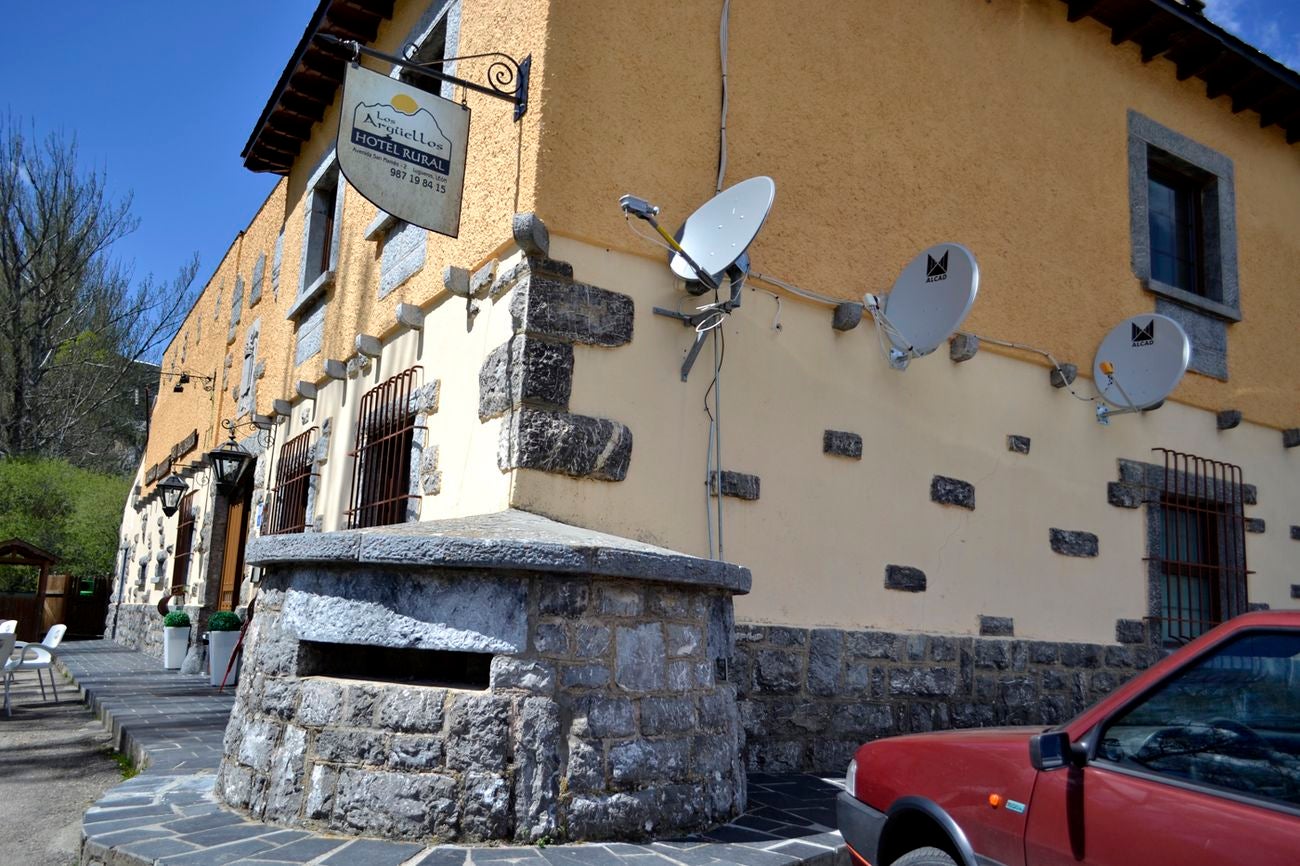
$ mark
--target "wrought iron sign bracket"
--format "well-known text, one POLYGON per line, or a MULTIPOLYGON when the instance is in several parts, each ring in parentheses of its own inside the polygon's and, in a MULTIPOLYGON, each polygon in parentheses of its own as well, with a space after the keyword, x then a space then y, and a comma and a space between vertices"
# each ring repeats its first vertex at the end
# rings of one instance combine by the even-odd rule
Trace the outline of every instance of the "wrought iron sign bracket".
POLYGON ((363 55, 399 66, 415 74, 460 86, 471 91, 506 101, 514 105, 514 120, 518 121, 527 112, 531 61, 531 54, 518 61, 508 55, 496 52, 447 58, 427 64, 420 63, 363 46, 355 40, 345 40, 331 34, 317 33, 316 38, 326 43, 344 48, 351 53, 354 62, 363 55), (431 68, 448 62, 495 57, 487 71, 488 85, 479 84, 431 68))

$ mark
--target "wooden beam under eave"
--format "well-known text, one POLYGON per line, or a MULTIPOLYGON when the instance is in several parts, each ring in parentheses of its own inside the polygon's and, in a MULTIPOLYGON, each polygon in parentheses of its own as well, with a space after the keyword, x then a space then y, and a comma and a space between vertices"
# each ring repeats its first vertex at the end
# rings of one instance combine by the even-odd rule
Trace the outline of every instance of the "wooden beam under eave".
POLYGON ((1300 127, 1300 109, 1296 109, 1284 114, 1279 114, 1273 122, 1284 130, 1289 130, 1293 127, 1300 127))
POLYGON ((302 91, 293 90, 283 93, 279 102, 279 106, 301 116, 310 118, 313 122, 317 122, 323 117, 328 105, 324 102, 302 91))
POLYGON ((1185 81, 1195 76, 1201 75, 1216 65, 1225 54, 1219 46, 1211 46, 1199 52, 1193 53, 1189 57, 1176 60, 1176 76, 1179 81, 1185 81))
POLYGON ((1238 114, 1244 111, 1257 108, 1278 92, 1278 86, 1267 81, 1252 89, 1243 86, 1237 89, 1232 95, 1231 109, 1234 114, 1238 114))
POLYGON ((1145 65, 1170 49, 1173 44, 1173 33, 1166 31, 1155 35, 1144 42, 1140 42, 1141 50, 1141 60, 1145 65))
POLYGON ((1076 22, 1089 15, 1101 4, 1101 0, 1070 0, 1067 4, 1067 21, 1072 23, 1076 22))
POLYGON ((1230 93, 1233 89, 1245 80, 1250 75, 1237 70, 1225 72, 1225 73, 1216 79, 1207 79, 1206 94, 1208 99, 1213 100, 1230 93))
POLYGON ((339 4, 331 7, 327 14, 327 19, 334 28, 349 33, 343 38, 356 39, 364 44, 372 41, 377 32, 381 18, 367 10, 355 6, 339 4))
POLYGON ((1156 17, 1149 12, 1145 11, 1120 22, 1111 28, 1112 33, 1110 40, 1112 44, 1118 46, 1131 39, 1135 40, 1152 26, 1156 17))

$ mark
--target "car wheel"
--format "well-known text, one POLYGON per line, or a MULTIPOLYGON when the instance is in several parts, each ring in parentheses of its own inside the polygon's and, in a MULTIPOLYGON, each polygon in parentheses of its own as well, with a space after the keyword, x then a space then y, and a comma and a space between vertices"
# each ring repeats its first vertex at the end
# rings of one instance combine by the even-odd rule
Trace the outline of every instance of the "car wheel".
POLYGON ((956 861, 948 854, 940 849, 932 847, 923 847, 909 852, 893 862, 892 866, 956 866, 956 861))

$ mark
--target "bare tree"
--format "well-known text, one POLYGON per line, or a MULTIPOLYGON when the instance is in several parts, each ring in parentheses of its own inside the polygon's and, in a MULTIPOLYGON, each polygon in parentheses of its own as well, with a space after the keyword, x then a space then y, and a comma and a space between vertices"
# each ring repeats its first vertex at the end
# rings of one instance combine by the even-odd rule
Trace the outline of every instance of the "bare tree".
POLYGON ((173 335, 194 301, 192 284, 198 267, 196 255, 169 285, 149 277, 139 281, 111 255, 113 244, 137 228, 129 195, 118 202, 108 196, 103 175, 78 169, 76 142, 54 134, 37 143, 13 118, 0 119, 0 455, 60 456, 80 465, 109 468, 129 431, 123 407, 140 383, 142 361, 153 356, 173 335))

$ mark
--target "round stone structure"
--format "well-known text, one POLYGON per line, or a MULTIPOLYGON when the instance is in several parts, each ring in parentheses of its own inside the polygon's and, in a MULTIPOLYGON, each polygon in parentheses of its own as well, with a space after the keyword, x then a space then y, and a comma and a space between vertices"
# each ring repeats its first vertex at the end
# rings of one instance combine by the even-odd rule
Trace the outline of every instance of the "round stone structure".
POLYGON ((746 797, 735 689, 725 680, 734 645, 732 595, 749 591, 749 570, 573 527, 521 511, 343 532, 261 537, 250 545, 248 561, 264 568, 216 788, 219 799, 263 821, 348 834, 444 841, 637 840, 721 824, 743 811, 746 797))

